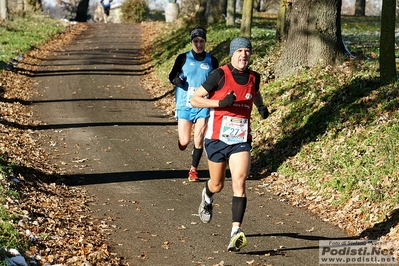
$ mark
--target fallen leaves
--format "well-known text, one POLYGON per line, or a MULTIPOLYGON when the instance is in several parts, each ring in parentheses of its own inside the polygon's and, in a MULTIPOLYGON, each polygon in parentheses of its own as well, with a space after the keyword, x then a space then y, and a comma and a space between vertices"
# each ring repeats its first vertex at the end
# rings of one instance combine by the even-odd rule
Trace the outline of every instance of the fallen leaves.
POLYGON ((167 241, 163 242, 164 243, 160 246, 164 249, 169 249, 171 244, 173 244, 171 242, 167 241))
MULTIPOLYGON (((125 265, 116 254, 109 252, 107 236, 110 228, 106 221, 102 221, 94 217, 89 207, 93 200, 83 189, 68 187, 61 183, 59 177, 60 169, 50 163, 49 155, 41 145, 42 141, 48 138, 45 133, 33 129, 41 122, 35 120, 29 106, 29 99, 33 95, 31 73, 40 63, 40 59, 44 58, 72 40, 78 34, 85 30, 84 24, 76 24, 67 28, 65 32, 52 41, 28 53, 14 71, 5 71, 1 73, 0 89, 0 151, 4 159, 17 165, 7 182, 1 177, 0 182, 19 192, 20 198, 6 197, 8 210, 19 222, 14 225, 21 235, 30 241, 31 245, 26 254, 41 264, 50 263, 73 265, 125 265)), ((87 161, 87 158, 75 158, 71 163, 75 163, 77 167, 85 167, 83 163, 87 161)))

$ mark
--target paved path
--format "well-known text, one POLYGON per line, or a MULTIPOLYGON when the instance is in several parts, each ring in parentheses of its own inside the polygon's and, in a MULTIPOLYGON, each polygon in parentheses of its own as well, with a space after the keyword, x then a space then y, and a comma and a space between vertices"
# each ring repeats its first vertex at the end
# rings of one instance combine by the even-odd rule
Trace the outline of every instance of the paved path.
POLYGON ((190 150, 182 152, 177 149, 176 122, 156 108, 153 101, 139 83, 143 73, 139 54, 141 30, 139 26, 116 24, 90 24, 89 29, 55 56, 44 60, 35 78, 37 95, 33 107, 34 114, 48 125, 41 128, 50 134, 54 160, 65 172, 65 182, 72 186, 83 186, 98 199, 92 208, 97 216, 107 219, 111 226, 110 239, 116 252, 132 265, 149 265, 153 266, 176 265, 318 265, 318 240, 350 238, 344 232, 320 220, 308 212, 291 206, 265 191, 255 179, 248 181, 248 205, 244 220, 243 228, 248 238, 248 246, 239 253, 226 252, 230 232, 231 184, 227 181, 225 190, 215 197, 215 217, 209 225, 201 223, 197 214, 201 191, 208 174, 204 159, 201 164, 201 183, 186 183, 187 170, 190 164, 190 150))

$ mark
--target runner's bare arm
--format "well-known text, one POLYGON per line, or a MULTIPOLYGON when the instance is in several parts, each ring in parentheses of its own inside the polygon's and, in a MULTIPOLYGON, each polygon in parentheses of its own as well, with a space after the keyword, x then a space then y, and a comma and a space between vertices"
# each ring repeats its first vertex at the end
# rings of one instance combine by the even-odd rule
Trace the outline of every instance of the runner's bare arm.
POLYGON ((205 98, 208 94, 208 93, 204 88, 203 86, 200 86, 196 91, 193 96, 190 102, 193 107, 204 108, 212 108, 219 107, 219 100, 213 100, 205 98))

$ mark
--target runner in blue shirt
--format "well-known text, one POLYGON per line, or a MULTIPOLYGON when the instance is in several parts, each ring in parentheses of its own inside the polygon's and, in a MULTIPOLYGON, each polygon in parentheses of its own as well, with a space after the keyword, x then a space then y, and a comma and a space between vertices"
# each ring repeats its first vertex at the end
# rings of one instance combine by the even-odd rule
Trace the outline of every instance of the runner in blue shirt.
POLYGON ((103 16, 105 24, 106 22, 107 24, 107 19, 110 13, 110 9, 111 3, 113 0, 102 0, 100 1, 103 6, 104 12, 104 16, 103 16))
POLYGON ((195 182, 199 181, 197 169, 203 152, 203 147, 204 133, 206 128, 207 120, 209 116, 209 109, 205 108, 195 108, 190 105, 190 100, 194 93, 196 88, 200 87, 208 75, 211 71, 218 68, 219 64, 216 58, 205 51, 206 35, 206 31, 202 26, 198 26, 190 30, 190 39, 192 46, 192 50, 178 55, 176 59, 173 67, 169 75, 170 82, 175 85, 176 89, 175 99, 176 101, 176 112, 175 116, 178 122, 178 145, 180 150, 185 150, 190 142, 192 137, 193 126, 195 123, 194 130, 194 137, 193 135, 194 147, 192 153, 192 164, 189 171, 188 178, 189 182, 195 182))

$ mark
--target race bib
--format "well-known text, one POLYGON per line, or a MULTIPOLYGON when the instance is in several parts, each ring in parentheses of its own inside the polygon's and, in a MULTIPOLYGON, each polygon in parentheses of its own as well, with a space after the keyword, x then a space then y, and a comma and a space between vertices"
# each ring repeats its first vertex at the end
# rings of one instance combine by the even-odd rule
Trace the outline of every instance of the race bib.
POLYGON ((248 119, 246 118, 239 118, 227 116, 224 116, 222 122, 219 138, 222 141, 228 144, 235 144, 240 143, 247 142, 248 128, 248 119))
POLYGON ((187 94, 186 106, 188 107, 192 107, 192 106, 190 102, 195 92, 196 88, 192 87, 188 87, 187 94))

